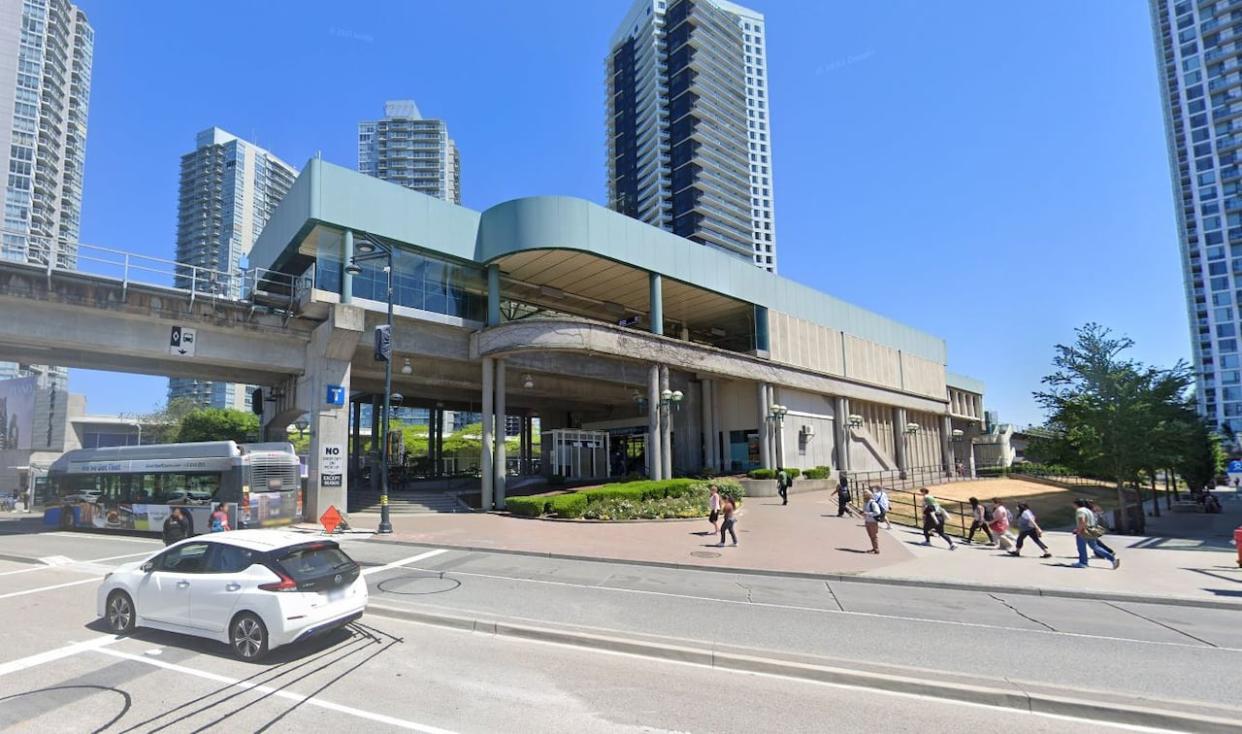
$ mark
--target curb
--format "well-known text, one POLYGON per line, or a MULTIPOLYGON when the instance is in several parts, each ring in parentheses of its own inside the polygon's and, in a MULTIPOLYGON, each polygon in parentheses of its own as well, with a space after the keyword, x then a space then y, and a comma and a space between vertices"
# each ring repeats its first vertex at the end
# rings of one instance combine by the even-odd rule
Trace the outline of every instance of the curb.
POLYGON ((565 560, 746 575, 901 586, 915 586, 924 588, 1085 600, 1231 610, 1242 611, 1242 602, 1236 602, 1171 595, 1146 595, 1117 592, 1029 587, 932 580, 920 578, 871 576, 845 573, 821 573, 788 571, 643 560, 633 560, 547 552, 503 549, 492 547, 416 542, 383 539, 378 542, 419 548, 455 550, 565 560))
POLYGON ((1122 702, 1098 702, 1073 697, 1080 694, 1078 690, 1046 688, 1040 692, 938 681, 933 676, 918 678, 717 650, 712 647, 690 647, 574 631, 447 615, 369 603, 367 612, 379 616, 498 636, 554 643, 739 672, 767 674, 816 682, 873 689, 894 693, 925 696, 1040 714, 1049 714, 1116 724, 1126 724, 1163 729, 1203 732, 1208 734, 1238 732, 1237 719, 1150 708, 1147 699, 1129 698, 1122 702))

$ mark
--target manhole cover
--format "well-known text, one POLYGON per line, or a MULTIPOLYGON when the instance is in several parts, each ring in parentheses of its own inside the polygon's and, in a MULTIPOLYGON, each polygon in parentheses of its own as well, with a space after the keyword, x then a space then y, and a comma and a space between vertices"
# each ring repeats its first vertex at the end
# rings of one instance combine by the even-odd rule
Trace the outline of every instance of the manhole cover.
POLYGON ((702 558, 719 558, 722 554, 717 552, 705 551, 694 551, 696 552, 691 552, 691 556, 702 558))
POLYGON ((460 586, 461 582, 456 579, 449 579, 436 576, 407 576, 383 580, 377 587, 386 593, 409 595, 422 595, 442 593, 454 590, 460 586))

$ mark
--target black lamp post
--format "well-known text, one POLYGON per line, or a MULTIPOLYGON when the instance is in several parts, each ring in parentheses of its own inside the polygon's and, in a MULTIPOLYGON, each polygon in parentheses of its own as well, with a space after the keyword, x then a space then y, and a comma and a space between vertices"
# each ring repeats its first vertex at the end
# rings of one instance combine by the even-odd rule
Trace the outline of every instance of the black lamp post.
POLYGON ((363 273, 359 263, 385 259, 387 313, 386 332, 382 341, 377 340, 376 357, 385 361, 385 377, 384 400, 382 411, 382 434, 383 446, 381 454, 381 517, 377 532, 381 534, 390 534, 393 530, 390 518, 389 501, 389 450, 390 406, 392 394, 392 367, 391 336, 393 321, 393 249, 367 236, 355 248, 356 253, 345 268, 346 272, 355 277, 363 273))

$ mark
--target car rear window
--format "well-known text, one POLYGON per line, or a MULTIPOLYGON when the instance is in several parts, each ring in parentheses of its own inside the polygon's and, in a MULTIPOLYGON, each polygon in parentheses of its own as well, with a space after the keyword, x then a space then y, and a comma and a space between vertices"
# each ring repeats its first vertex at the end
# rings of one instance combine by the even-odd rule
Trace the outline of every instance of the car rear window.
POLYGON ((358 565, 334 544, 317 543, 290 548, 277 554, 276 559, 295 581, 299 583, 344 572, 355 571, 358 565))

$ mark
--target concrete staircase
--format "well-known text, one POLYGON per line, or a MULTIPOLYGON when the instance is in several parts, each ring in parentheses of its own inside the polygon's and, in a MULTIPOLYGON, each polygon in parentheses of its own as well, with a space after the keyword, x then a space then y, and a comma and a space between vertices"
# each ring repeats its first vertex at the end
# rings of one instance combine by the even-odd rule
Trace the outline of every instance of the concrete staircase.
MULTIPOLYGON (((394 492, 389 495, 389 513, 400 514, 441 513, 470 512, 468 508, 457 499, 455 493, 443 492, 394 492)), ((350 497, 351 513, 380 513, 380 494, 375 492, 351 492, 350 497)))

